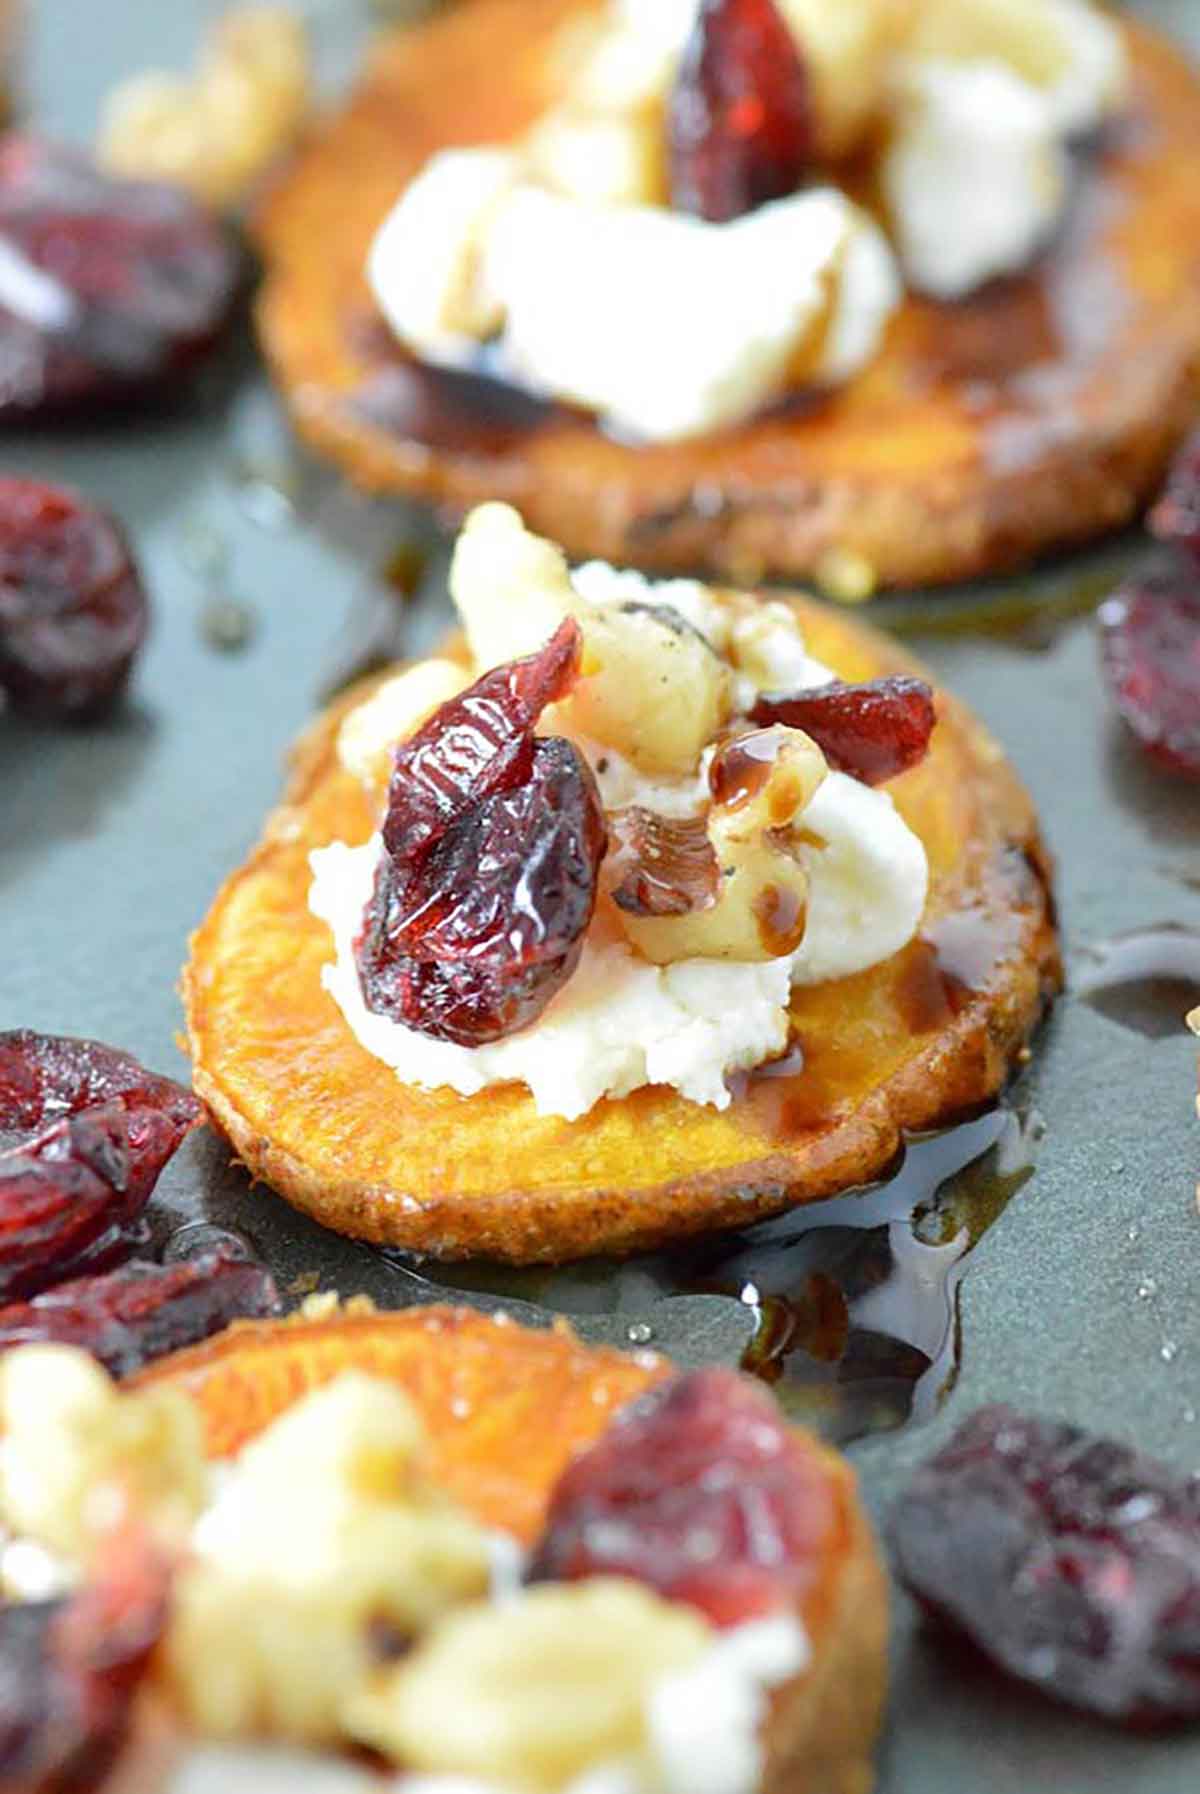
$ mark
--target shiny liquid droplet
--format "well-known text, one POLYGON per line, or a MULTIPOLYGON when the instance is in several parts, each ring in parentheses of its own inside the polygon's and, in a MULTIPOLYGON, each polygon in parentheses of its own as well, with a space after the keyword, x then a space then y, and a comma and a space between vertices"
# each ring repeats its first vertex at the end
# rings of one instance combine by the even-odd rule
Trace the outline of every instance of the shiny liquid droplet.
POLYGON ((643 1322, 637 1322, 630 1325, 627 1329, 626 1335, 631 1344, 645 1345, 654 1339, 654 1329, 650 1324, 643 1322))
POLYGON ((258 1255, 252 1243, 245 1235, 209 1222, 197 1221, 184 1224, 169 1236, 162 1248, 161 1257, 163 1263, 187 1261, 219 1248, 248 1262, 256 1261, 258 1255))
MULTIPOLYGON (((496 1266, 420 1264, 393 1254, 408 1276, 456 1290, 494 1294, 574 1315, 642 1315, 659 1302, 658 1335, 672 1338, 671 1299, 705 1295, 747 1311, 752 1333, 742 1366, 773 1385, 786 1410, 836 1442, 930 1418, 956 1378, 961 1346, 958 1293, 968 1253, 1031 1174, 1030 1144, 1037 1127, 1025 1127, 1014 1111, 999 1107, 957 1127, 909 1142, 891 1178, 745 1230, 618 1262, 596 1261, 558 1269, 507 1270, 496 1266)), ((641 1318, 626 1324, 625 1338, 641 1342, 641 1318)))
POLYGON ((1084 948, 1084 967, 1076 982, 1077 993, 1097 1012, 1127 1028, 1151 1039, 1169 1038, 1183 1033, 1185 1016, 1200 1000, 1200 931, 1172 922, 1117 936, 1084 948))

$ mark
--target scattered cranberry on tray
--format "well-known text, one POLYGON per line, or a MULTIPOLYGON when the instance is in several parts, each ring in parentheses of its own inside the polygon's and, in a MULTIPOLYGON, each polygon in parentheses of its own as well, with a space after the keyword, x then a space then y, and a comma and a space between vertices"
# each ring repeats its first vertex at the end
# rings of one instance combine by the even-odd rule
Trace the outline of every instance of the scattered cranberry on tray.
POLYGON ((681 1376, 632 1406, 562 1475, 551 1500, 544 1534, 531 1562, 530 1580, 572 1580, 599 1574, 629 1575, 670 1598, 692 1603, 720 1627, 733 1626, 803 1598, 836 1520, 830 1490, 817 1464, 799 1448, 769 1394, 731 1370, 709 1369, 681 1376))
POLYGON ((133 1250, 138 1220, 165 1164, 202 1117, 200 1102, 180 1085, 147 1071, 129 1056, 95 1042, 44 1036, 22 1029, 0 1034, 0 1132, 9 1142, 0 1155, 0 1301, 10 1302, 87 1271, 100 1270, 133 1250))
POLYGON ((115 1377, 128 1377, 162 1355, 201 1342, 238 1319, 267 1317, 279 1313, 279 1297, 269 1270, 227 1249, 215 1249, 184 1262, 164 1265, 134 1261, 106 1275, 72 1280, 25 1303, 0 1308, 0 1351, 37 1342, 69 1345, 88 1351, 115 1377))
POLYGON ((445 705, 395 755, 384 833, 385 850, 356 951, 368 1007, 430 1036, 472 1046, 505 1036, 533 1021, 573 972, 595 905, 598 869, 607 844, 602 806, 589 767, 573 744, 563 738, 535 736, 534 727, 544 707, 564 696, 576 677, 582 645, 577 623, 568 619, 540 653, 488 672, 468 690, 445 705))
POLYGON ((1157 1461, 1073 1427, 990 1407, 975 1414, 916 1476, 893 1510, 889 1526, 894 1566, 900 1579, 935 1619, 966 1637, 999 1667, 1057 1698, 1127 1725, 1149 1725, 1200 1718, 1200 1481, 1178 1476, 1157 1461))
POLYGON ((20 478, 0 477, 0 689, 17 708, 57 718, 85 720, 101 713, 120 696, 148 630, 150 606, 121 529, 112 517, 67 490, 20 478))
POLYGON ((78 152, 21 133, 0 139, 0 422, 95 410, 147 396, 171 396, 179 380, 212 347, 232 309, 240 281, 240 260, 232 240, 219 222, 176 187, 107 177, 78 152))
POLYGON ((822 750, 830 766, 872 786, 888 781, 924 760, 937 719, 932 690, 923 680, 906 676, 887 676, 857 685, 835 681, 792 694, 770 693, 760 696, 750 713, 750 720, 762 726, 781 724, 807 732, 822 750))
POLYGON ((1100 606, 1098 613, 1103 670, 1120 715, 1146 752, 1168 771, 1200 779, 1200 577, 1174 568, 1130 580, 1100 606))
POLYGON ((1162 541, 1185 552, 1200 571, 1200 430, 1184 444, 1173 465, 1164 493, 1150 513, 1149 522, 1152 533, 1162 541))
POLYGON ((120 1534, 107 1551, 99 1579, 67 1597, 0 1605, 0 1786, 17 1794, 70 1794, 100 1787, 125 1742, 133 1701, 166 1623, 167 1581, 165 1566, 133 1537, 120 1534))
POLYGON ((727 221, 794 192, 812 168, 814 154, 813 105, 809 78, 791 30, 772 0, 704 0, 684 53, 667 106, 671 203, 675 209, 717 222, 727 221))

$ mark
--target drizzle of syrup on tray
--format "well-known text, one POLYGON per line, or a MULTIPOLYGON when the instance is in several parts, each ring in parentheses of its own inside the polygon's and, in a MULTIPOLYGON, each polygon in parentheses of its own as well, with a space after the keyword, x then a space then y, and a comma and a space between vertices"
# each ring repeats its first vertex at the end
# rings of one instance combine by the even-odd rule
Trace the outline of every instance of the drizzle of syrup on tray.
MULTIPOLYGON (((754 1329, 742 1366, 772 1384, 786 1409, 836 1443, 930 1418, 956 1378, 961 1347, 957 1294, 968 1254, 1031 1174, 1030 1144, 1039 1128, 999 1106, 943 1132, 909 1139, 887 1179, 753 1227, 619 1262, 600 1261, 559 1269, 437 1264, 392 1254, 409 1275, 450 1290, 526 1301, 569 1314, 605 1312, 627 1316, 630 1341, 653 1342, 656 1305, 678 1296, 711 1295, 739 1303, 748 1311, 754 1329)), ((794 1056, 764 1069, 756 1082, 780 1088, 790 1082, 799 1062, 794 1056)))
POLYGON ((1084 969, 1076 981, 1076 991, 1094 1010, 1127 1028, 1153 1040, 1182 1035, 1185 1015, 1200 1002, 1200 930, 1175 923, 1164 923, 1092 944, 1083 950, 1084 969))

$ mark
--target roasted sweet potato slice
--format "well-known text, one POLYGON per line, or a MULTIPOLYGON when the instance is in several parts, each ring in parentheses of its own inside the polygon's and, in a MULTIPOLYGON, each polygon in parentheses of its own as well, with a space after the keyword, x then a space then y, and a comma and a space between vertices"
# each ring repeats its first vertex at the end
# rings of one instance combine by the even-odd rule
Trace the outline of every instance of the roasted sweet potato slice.
MULTIPOLYGON (((791 1026, 805 1058, 802 1074, 754 1083, 723 1113, 689 1102, 668 1087, 645 1088, 572 1121, 538 1115, 524 1085, 496 1086, 471 1099, 405 1085, 360 1047, 319 979, 332 939, 308 908, 309 851, 334 839, 364 842, 377 822, 368 795, 336 759, 339 721, 374 688, 367 683, 316 724, 297 752, 290 790, 248 863, 229 880, 195 938, 184 981, 195 1086, 251 1171, 326 1225, 369 1240, 447 1258, 480 1255, 524 1263, 641 1248, 761 1217, 846 1189, 884 1171, 907 1129, 937 1127, 998 1092, 1060 978, 1046 863, 1031 803, 993 740, 958 702, 939 695, 940 720, 928 758, 888 787, 929 853, 933 883, 922 938, 871 972, 794 993, 791 1026)), ((911 660, 879 634, 809 601, 798 604, 810 651, 848 680, 914 670, 911 660)))
POLYGON ((1134 74, 1132 107, 1090 164, 1063 236, 1035 270, 951 306, 909 300, 874 365, 832 397, 687 443, 639 448, 610 438, 580 415, 478 406, 436 381, 400 411, 366 402, 380 369, 404 364, 382 330, 361 329, 372 314, 362 272, 368 242, 405 182, 440 147, 515 139, 553 99, 556 33, 587 0, 465 0, 426 26, 382 38, 357 93, 314 139, 262 211, 258 230, 269 273, 258 309, 262 341, 303 435, 369 489, 417 494, 457 514, 487 498, 507 498, 568 551, 665 570, 705 568, 740 578, 809 576, 831 549, 854 549, 891 585, 946 581, 1021 564, 1050 547, 1083 541, 1127 522, 1151 490, 1194 411, 1200 355, 1200 82, 1183 56, 1146 27, 1124 22, 1134 74))
MULTIPOLYGON (((619 1409, 671 1371, 666 1359, 583 1346, 565 1327, 540 1333, 461 1309, 435 1307, 390 1314, 342 1316, 330 1320, 240 1324, 213 1341, 161 1361, 138 1380, 182 1387, 202 1407, 212 1453, 229 1455, 306 1392, 351 1367, 393 1380, 414 1400, 430 1432, 433 1474, 481 1521, 531 1540, 540 1527, 554 1482, 570 1459, 596 1439, 619 1409)), ((871 1756, 880 1716, 886 1671, 886 1584, 847 1461, 802 1433, 834 1494, 836 1517, 831 1544, 802 1609, 813 1652, 809 1669, 779 1690, 769 1719, 763 1794, 865 1794, 872 1782, 871 1756)))

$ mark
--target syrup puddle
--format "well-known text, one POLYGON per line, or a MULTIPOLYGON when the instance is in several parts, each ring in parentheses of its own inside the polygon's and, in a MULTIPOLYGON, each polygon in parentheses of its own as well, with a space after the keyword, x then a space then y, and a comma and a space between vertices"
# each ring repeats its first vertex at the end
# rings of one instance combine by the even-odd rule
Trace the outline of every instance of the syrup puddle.
POLYGON ((1175 923, 1164 923, 1087 946, 1080 952, 1084 968, 1075 981, 1075 992, 1096 1011, 1122 1026, 1153 1040, 1181 1035, 1187 1015, 1200 1001, 1200 930, 1175 923))
POLYGON ((958 1294, 967 1255, 1032 1173, 1032 1149, 1042 1131, 1037 1116, 1024 1120, 1011 1109, 997 1108, 947 1131, 912 1139, 889 1179, 745 1230, 620 1262, 597 1261, 560 1269, 419 1263, 398 1254, 386 1254, 407 1276, 429 1287, 527 1302, 568 1315, 614 1315, 624 1321, 623 1338, 635 1344, 653 1343, 665 1304, 685 1296, 721 1297, 744 1308, 750 1337, 741 1365, 773 1385, 786 1411, 835 1443, 929 1419, 956 1379, 961 1351, 958 1294))

